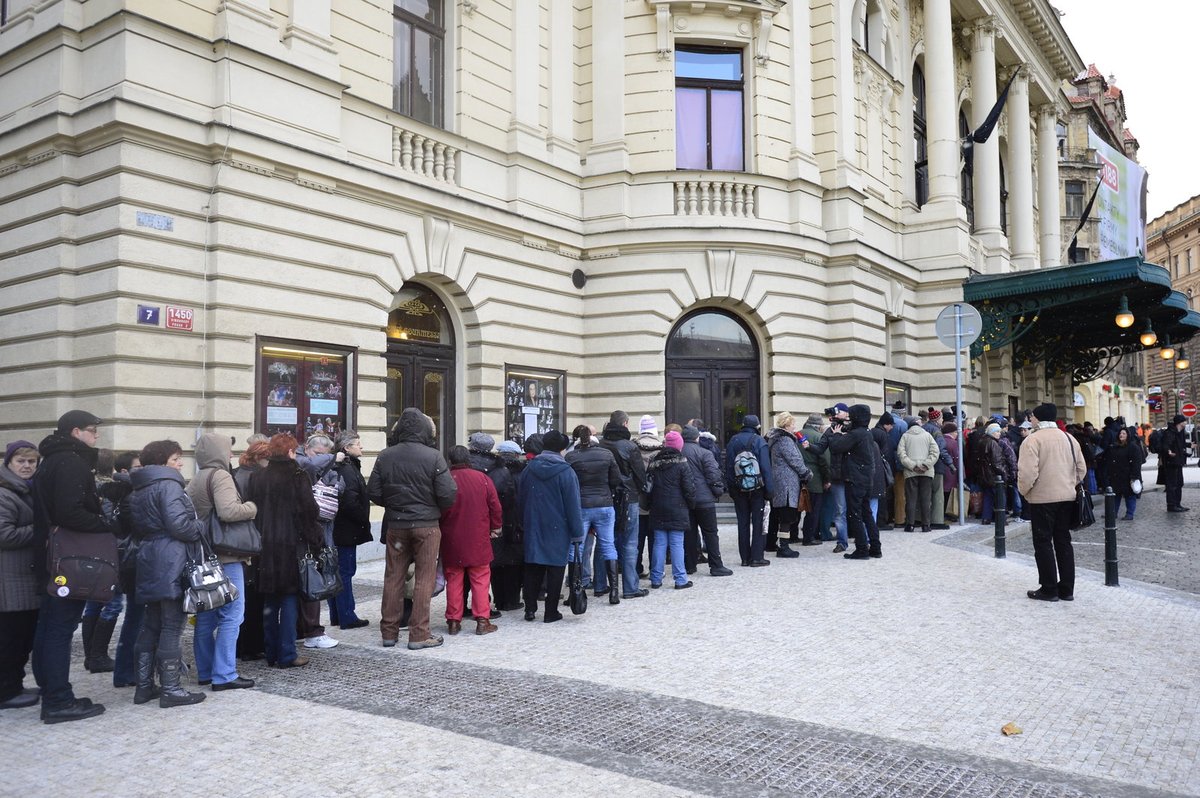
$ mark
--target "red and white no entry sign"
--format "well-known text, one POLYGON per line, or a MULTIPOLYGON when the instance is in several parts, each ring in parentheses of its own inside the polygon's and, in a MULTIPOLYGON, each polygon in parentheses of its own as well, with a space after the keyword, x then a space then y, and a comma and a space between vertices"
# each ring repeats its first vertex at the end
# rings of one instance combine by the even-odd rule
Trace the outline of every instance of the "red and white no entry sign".
POLYGON ((1185 403, 1180 409, 1180 413, 1186 417, 1190 418, 1196 415, 1198 410, 1197 405, 1193 403, 1185 403))

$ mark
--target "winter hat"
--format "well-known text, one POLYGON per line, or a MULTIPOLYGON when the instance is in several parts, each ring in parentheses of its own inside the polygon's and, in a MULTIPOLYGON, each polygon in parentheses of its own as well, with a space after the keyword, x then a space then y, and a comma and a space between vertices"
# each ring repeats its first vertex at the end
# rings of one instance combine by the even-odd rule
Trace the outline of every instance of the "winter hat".
POLYGON ((682 437, 679 433, 672 431, 667 433, 664 439, 664 445, 678 451, 682 451, 684 442, 682 437))
POLYGON ((906 408, 904 401, 900 400, 896 400, 892 406, 892 410, 902 411, 906 408))
POLYGON ((920 426, 920 422, 918 418, 912 416, 908 416, 903 419, 909 428, 920 426))
POLYGON ((694 426, 689 424, 683 427, 682 436, 682 440, 686 442, 691 441, 691 442, 698 441, 700 436, 700 430, 694 426))
POLYGON ((1057 406, 1051 403, 1044 403, 1034 408, 1033 415, 1040 422, 1047 422, 1056 421, 1057 417, 1057 406))
POLYGON ((500 453, 504 453, 519 454, 523 452, 520 446, 514 442, 509 440, 505 440, 498 445, 497 450, 500 453))
POLYGON ((1172 420, 1172 425, 1177 425, 1182 423, 1186 423, 1187 419, 1182 415, 1175 415, 1172 420))
POLYGON ((1020 426, 1020 429, 1032 429, 1033 425, 1028 421, 1023 421, 1020 426))
POLYGON ((819 429, 823 426, 824 420, 824 416, 815 413, 809 415, 804 425, 815 429, 819 429))
POLYGON ((942 418, 942 414, 938 409, 930 408, 928 413, 929 421, 936 423, 940 423, 942 418))
POLYGON ((988 425, 985 431, 986 434, 991 437, 998 437, 1000 433, 1000 425, 993 423, 988 425))
POLYGON ((524 449, 527 454, 536 455, 541 454, 544 450, 544 442, 542 433, 536 433, 525 438, 524 449))
POLYGON ((565 434, 557 430, 551 430, 543 435, 542 441, 545 452, 551 452, 557 454, 566 450, 570 446, 570 441, 565 434))
POLYGON ((895 420, 891 413, 884 411, 880 417, 879 424, 883 426, 894 426, 895 420))
POLYGON ((871 415, 870 406, 863 404, 856 404, 848 408, 849 417, 851 424, 855 427, 867 427, 870 422, 871 415))
POLYGON ((757 415, 752 414, 744 416, 742 423, 744 427, 758 428, 760 425, 760 421, 757 415))
POLYGON ((38 450, 37 444, 24 440, 16 440, 7 445, 3 462, 3 466, 8 466, 18 450, 26 448, 36 451, 38 450))
POLYGON ((844 402, 840 402, 835 404, 834 408, 838 413, 844 412, 848 412, 849 408, 844 402))
POLYGON ((64 414, 59 418, 56 431, 62 435, 69 435, 76 428, 82 429, 91 426, 101 425, 102 420, 89 412, 81 410, 72 410, 64 414))
POLYGON ((483 432, 477 432, 471 434, 468 439, 468 447, 470 451, 479 452, 491 452, 495 445, 494 439, 490 436, 483 432))
POLYGON ((639 425, 639 434, 647 434, 657 436, 658 432, 657 424, 651 415, 643 415, 640 420, 639 425))

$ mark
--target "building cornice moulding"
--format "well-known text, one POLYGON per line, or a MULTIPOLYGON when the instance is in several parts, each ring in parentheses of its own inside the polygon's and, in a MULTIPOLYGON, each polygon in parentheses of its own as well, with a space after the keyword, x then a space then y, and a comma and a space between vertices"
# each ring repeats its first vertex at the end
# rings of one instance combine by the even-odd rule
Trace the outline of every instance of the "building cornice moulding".
POLYGON ((656 20, 656 51, 660 60, 669 60, 673 47, 673 36, 676 31, 683 34, 689 33, 688 16, 721 16, 733 22, 737 27, 728 33, 735 38, 753 42, 753 55, 759 66, 766 66, 770 59, 769 43, 775 15, 783 8, 788 0, 645 0, 654 11, 656 20))

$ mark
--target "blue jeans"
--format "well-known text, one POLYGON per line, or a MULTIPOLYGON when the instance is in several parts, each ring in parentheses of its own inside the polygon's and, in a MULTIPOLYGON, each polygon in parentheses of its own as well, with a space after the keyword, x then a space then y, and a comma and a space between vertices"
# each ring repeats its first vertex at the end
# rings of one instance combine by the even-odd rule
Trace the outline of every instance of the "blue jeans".
POLYGON ((1116 495, 1115 512, 1119 516, 1121 502, 1124 498, 1126 505, 1126 513, 1128 517, 1134 517, 1138 501, 1138 497, 1131 494, 1126 497, 1118 494, 1116 495))
POLYGON ((844 547, 849 547, 847 519, 846 486, 844 482, 831 482, 831 485, 828 495, 832 498, 834 509, 834 522, 837 533, 837 541, 844 547))
POLYGON ((594 589, 599 592, 608 588, 605 561, 618 559, 614 541, 615 509, 611 506, 607 507, 581 508, 581 520, 585 534, 592 529, 596 531, 594 547, 594 589))
POLYGON ((194 651, 198 680, 211 680, 215 685, 234 681, 238 678, 236 652, 239 629, 244 616, 245 600, 245 587, 243 563, 224 563, 223 570, 230 582, 236 586, 239 595, 235 601, 213 610, 197 614, 195 622, 194 651))
POLYGON ((671 558, 672 574, 676 585, 681 585, 687 583, 687 575, 684 563, 684 530, 655 530, 653 547, 651 556, 650 579, 652 585, 657 585, 662 583, 664 575, 666 552, 669 544, 671 552, 671 558))
POLYGON ((296 594, 264 594, 263 599, 264 608, 263 623, 265 654, 268 664, 289 664, 297 659, 296 640, 296 627, 298 615, 298 598, 296 594))
POLYGON ((356 614, 356 605, 353 593, 352 578, 356 574, 357 560, 356 556, 357 546, 338 546, 338 566, 343 588, 336 596, 328 600, 330 624, 343 626, 360 620, 356 614))
POLYGON ((75 698, 69 678, 72 640, 86 602, 42 594, 32 653, 32 669, 37 685, 41 688, 43 707, 47 710, 60 709, 74 702, 75 698))
POLYGON ((623 528, 615 536, 622 573, 623 588, 623 595, 627 596, 639 590, 639 580, 637 566, 637 560, 639 552, 639 506, 637 501, 631 501, 627 511, 627 517, 623 528))
POLYGON ((136 659, 136 642, 139 635, 145 609, 145 605, 132 600, 128 604, 122 625, 114 657, 114 665, 113 680, 114 686, 131 685, 136 683, 135 665, 136 659))
POLYGON ((871 514, 871 518, 878 519, 879 503, 880 500, 878 496, 868 498, 871 514))
POLYGON ((115 621, 121 613, 124 606, 124 595, 119 589, 114 592, 113 598, 106 603, 94 601, 87 601, 84 606, 83 617, 89 617, 97 615, 104 621, 115 621))
POLYGON ((1096 474, 1094 469, 1088 469, 1086 473, 1085 482, 1085 487, 1090 495, 1094 495, 1098 493, 1096 474))

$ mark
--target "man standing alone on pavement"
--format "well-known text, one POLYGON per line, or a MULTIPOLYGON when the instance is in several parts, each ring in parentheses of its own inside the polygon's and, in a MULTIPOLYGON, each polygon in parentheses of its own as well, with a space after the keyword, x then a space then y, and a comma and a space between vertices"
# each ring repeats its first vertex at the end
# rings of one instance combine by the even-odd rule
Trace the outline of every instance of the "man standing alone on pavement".
POLYGON ((1018 488, 1030 503, 1032 536, 1040 585, 1039 589, 1027 591, 1028 598, 1044 601, 1073 600, 1075 573, 1070 527, 1077 486, 1086 476, 1087 470, 1083 455, 1074 437, 1058 429, 1056 422, 1057 410, 1055 404, 1038 405, 1034 412, 1038 427, 1023 443, 1020 450, 1018 488))
POLYGON ((1158 448, 1160 459, 1157 482, 1165 486, 1167 512, 1185 512, 1189 509, 1181 505, 1183 481, 1183 469, 1186 464, 1188 445, 1188 438, 1184 429, 1186 421, 1183 415, 1175 415, 1171 425, 1162 433, 1158 448))
MULTIPOLYGON (((33 478, 35 518, 35 551, 44 551, 50 530, 59 527, 77 532, 102 535, 113 535, 113 528, 103 515, 93 473, 98 454, 96 446, 101 419, 86 411, 72 410, 60 417, 55 432, 44 439, 38 447, 43 459, 33 478)), ((69 586, 64 585, 56 596, 43 593, 32 653, 32 670, 42 694, 41 719, 48 724, 78 720, 103 714, 105 707, 74 695, 69 678, 72 639, 86 602, 70 595, 69 586)), ((34 565, 38 583, 44 585, 48 577, 45 558, 38 556, 34 565)))
POLYGON ((454 504, 457 486, 442 455, 434 446, 436 431, 433 420, 414 407, 404 409, 396 426, 397 443, 380 453, 368 482, 368 491, 371 501, 384 507, 387 526, 385 572, 380 625, 383 647, 395 646, 398 638, 405 579, 410 561, 415 562, 412 614, 410 618, 408 648, 414 650, 442 645, 443 637, 430 635, 430 602, 434 588, 441 536, 439 523, 442 513, 454 504))

